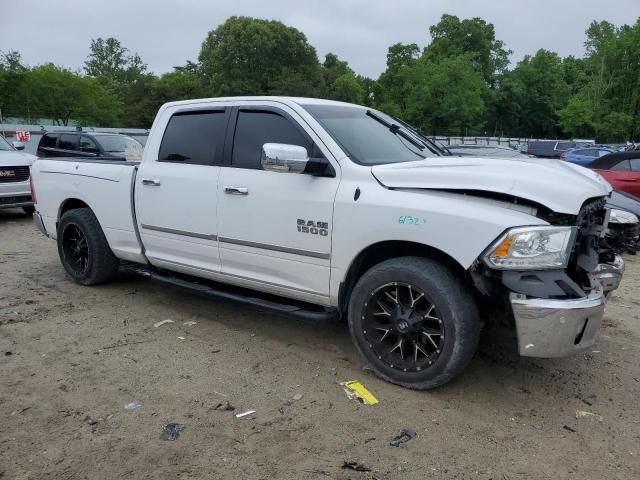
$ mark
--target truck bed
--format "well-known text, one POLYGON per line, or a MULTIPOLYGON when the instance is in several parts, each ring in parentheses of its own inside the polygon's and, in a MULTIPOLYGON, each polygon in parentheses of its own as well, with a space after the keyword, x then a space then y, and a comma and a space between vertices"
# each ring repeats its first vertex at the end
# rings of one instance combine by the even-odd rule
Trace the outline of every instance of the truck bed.
POLYGON ((67 158, 55 158, 37 159, 32 168, 32 175, 38 208, 48 235, 55 239, 57 235, 57 221, 61 212, 69 207, 85 204, 93 210, 115 255, 124 260, 145 262, 141 245, 137 235, 135 223, 135 213, 133 207, 134 182, 137 172, 138 162, 112 160, 67 158))

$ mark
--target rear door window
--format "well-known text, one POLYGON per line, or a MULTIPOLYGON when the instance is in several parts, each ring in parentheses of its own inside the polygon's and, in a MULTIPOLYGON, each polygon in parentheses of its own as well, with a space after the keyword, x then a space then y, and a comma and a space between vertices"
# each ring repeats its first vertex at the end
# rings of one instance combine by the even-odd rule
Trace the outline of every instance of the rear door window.
POLYGON ((45 134, 42 138, 40 142, 40 147, 45 148, 56 148, 56 144, 58 137, 58 135, 54 134, 45 134))
POLYGON ((630 159, 630 166, 632 171, 640 173, 640 158, 630 159))
POLYGON ((311 158, 313 146, 312 142, 288 119, 277 113, 265 110, 239 110, 237 119, 232 157, 232 166, 249 169, 262 169, 261 160, 262 148, 265 143, 277 143, 301 146, 307 149, 307 153, 311 158))
POLYGON ((77 141, 78 143, 78 135, 72 134, 61 134, 59 142, 59 148, 67 150, 77 150, 78 148, 77 141))
POLYGON ((165 131, 160 147, 158 161, 203 165, 222 165, 222 154, 228 116, 224 108, 218 110, 203 110, 179 112, 172 116, 165 131))

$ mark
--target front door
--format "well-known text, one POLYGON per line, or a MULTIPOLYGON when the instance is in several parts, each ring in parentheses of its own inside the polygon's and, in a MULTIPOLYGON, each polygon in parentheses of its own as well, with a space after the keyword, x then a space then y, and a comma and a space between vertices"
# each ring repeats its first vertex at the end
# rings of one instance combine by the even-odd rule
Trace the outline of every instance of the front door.
POLYGON ((218 247, 218 216, 217 207, 218 185, 225 133, 229 116, 229 108, 218 108, 176 111, 169 119, 159 147, 157 158, 147 156, 141 166, 136 179, 136 210, 138 223, 147 258, 155 265, 206 276, 209 272, 220 272, 220 261, 218 247))
POLYGON ((269 291, 285 289, 289 296, 307 298, 311 295, 327 297, 329 293, 332 218, 333 206, 340 176, 320 177, 305 174, 264 171, 261 164, 262 145, 266 143, 279 143, 306 147, 309 157, 327 156, 318 148, 314 133, 305 131, 297 120, 297 114, 287 107, 278 107, 265 104, 239 107, 233 114, 230 122, 235 128, 231 153, 231 165, 221 167, 219 202, 220 222, 219 229, 220 253, 223 273, 242 279, 255 281, 251 286, 269 291))

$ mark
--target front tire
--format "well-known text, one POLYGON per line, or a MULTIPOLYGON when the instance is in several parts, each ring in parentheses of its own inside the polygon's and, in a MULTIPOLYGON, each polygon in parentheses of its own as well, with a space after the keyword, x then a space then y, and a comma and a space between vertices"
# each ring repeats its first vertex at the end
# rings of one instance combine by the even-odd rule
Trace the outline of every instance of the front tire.
POLYGON ((88 208, 81 208, 68 211, 63 215, 58 225, 57 236, 58 251, 63 266, 68 274, 78 283, 84 285, 93 285, 105 282, 115 276, 119 266, 119 261, 112 252, 97 219, 92 211, 88 208))
POLYGON ((357 282, 350 298, 348 318, 351 335, 358 351, 367 359, 375 373, 386 380, 409 388, 423 390, 435 388, 448 382, 461 373, 471 360, 477 349, 481 325, 476 304, 461 280, 448 268, 438 262, 423 257, 401 257, 382 262, 368 270, 357 282))

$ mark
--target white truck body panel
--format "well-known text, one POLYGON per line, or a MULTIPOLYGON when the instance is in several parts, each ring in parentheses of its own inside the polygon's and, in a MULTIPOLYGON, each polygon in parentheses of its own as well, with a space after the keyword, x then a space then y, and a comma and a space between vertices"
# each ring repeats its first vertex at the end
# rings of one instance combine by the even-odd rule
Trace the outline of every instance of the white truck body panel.
POLYGON ((373 175, 384 185, 391 188, 417 188, 445 190, 482 191, 501 193, 531 200, 556 212, 577 215, 585 199, 605 196, 611 191, 611 187, 599 177, 586 169, 581 169, 592 174, 576 175, 576 170, 571 167, 569 163, 555 160, 538 161, 525 158, 504 158, 500 159, 461 157, 440 157, 436 159, 431 158, 424 161, 382 165, 373 167, 373 175))
POLYGON ((122 259, 137 262, 145 262, 141 246, 136 237, 131 206, 131 185, 135 165, 119 162, 106 164, 101 162, 65 161, 46 159, 38 159, 34 165, 33 170, 40 179, 38 190, 38 209, 47 230, 52 238, 56 238, 57 224, 63 204, 70 199, 77 199, 87 204, 95 213, 114 254, 122 259))
POLYGON ((554 211, 576 214, 586 199, 607 195, 611 187, 589 173, 580 173, 558 161, 549 162, 442 157, 415 162, 371 167, 356 164, 348 159, 338 144, 301 105, 312 104, 343 104, 319 100, 271 97, 238 97, 165 103, 156 117, 136 176, 132 165, 52 160, 38 160, 35 170, 38 207, 47 231, 54 239, 60 208, 67 199, 79 199, 93 210, 116 257, 160 267, 329 306, 337 306, 339 288, 356 256, 370 245, 388 241, 408 241, 436 248, 450 257, 467 270, 499 234, 512 227, 546 224, 531 207, 451 193, 456 190, 482 190, 507 194, 536 202, 554 211), (336 172, 334 178, 234 168, 230 166, 204 166, 157 162, 162 136, 172 114, 181 109, 199 109, 239 105, 276 106, 291 115, 317 144, 336 172), (328 235, 306 235, 296 231, 298 219, 329 223, 328 235), (248 196, 225 194, 225 186, 247 188, 248 196), (134 180, 136 226, 131 205, 132 180, 134 180), (401 217, 416 219, 416 223, 403 223, 401 217), (159 181, 159 186, 144 185, 145 181, 159 181), (355 190, 360 189, 360 199, 354 200, 355 190), (138 243, 136 227, 143 244, 138 243))

